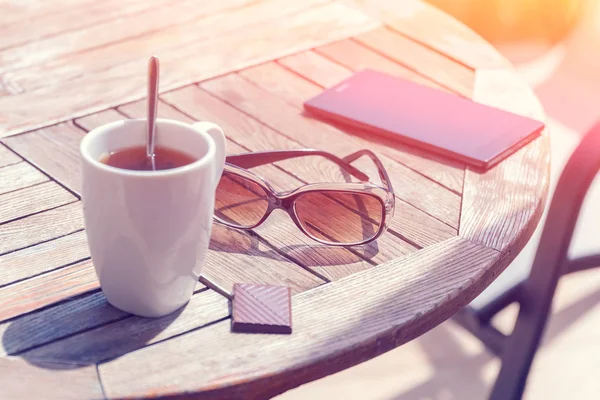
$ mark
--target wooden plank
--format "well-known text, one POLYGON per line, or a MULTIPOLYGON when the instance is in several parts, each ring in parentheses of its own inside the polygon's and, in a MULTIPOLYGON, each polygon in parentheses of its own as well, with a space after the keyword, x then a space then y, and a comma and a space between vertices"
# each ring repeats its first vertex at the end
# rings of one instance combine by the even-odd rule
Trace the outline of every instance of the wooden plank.
POLYGON ((0 167, 0 195, 35 185, 43 182, 47 182, 49 179, 43 174, 26 162, 18 162, 18 163, 10 165, 4 167, 0 167))
POLYGON ((0 143, 0 167, 2 167, 18 163, 19 162, 23 160, 15 153, 0 143))
POLYGON ((308 51, 281 58, 278 62, 289 69, 298 73, 312 82, 322 87, 329 88, 348 78, 352 75, 352 71, 336 63, 323 61, 323 57, 312 51, 308 51))
POLYGON ((408 0, 397 2, 391 2, 384 0, 369 0, 364 10, 393 29, 414 40, 462 63, 472 68, 505 67, 510 64, 496 49, 467 26, 455 18, 450 17, 443 11, 424 1, 418 0, 408 0))
MULTIPOLYGON (((363 148, 372 148, 371 143, 355 135, 349 135, 345 132, 325 123, 301 114, 301 107, 291 105, 279 97, 265 91, 266 87, 259 88, 236 75, 229 75, 202 83, 201 87, 265 123, 274 129, 296 139, 302 138, 302 143, 315 148, 326 149, 338 154, 346 155, 363 148), (335 148, 331 147, 335 142, 335 148)), ((381 159, 388 172, 399 198, 417 207, 454 228, 458 226, 460 206, 460 197, 447 189, 383 155, 381 159)), ((368 173, 374 170, 372 166, 366 168, 367 160, 363 160, 357 164, 368 173)), ((290 73, 288 78, 291 83, 302 78, 290 73)), ((377 176, 376 172, 368 175, 377 176)), ((280 97, 283 93, 277 93, 280 97)))
POLYGON ((20 355, 25 358, 46 359, 87 363, 95 363, 119 357, 149 345, 164 341, 174 336, 180 335, 191 330, 199 329, 206 325, 230 316, 228 299, 211 290, 207 290, 193 296, 186 306, 164 317, 158 318, 146 318, 134 316, 107 324, 31 350, 20 355))
POLYGON ((0 288, 0 302, 4 306, 0 311, 0 322, 22 314, 27 313, 80 294, 101 288, 91 261, 85 261, 80 263, 54 271, 11 285, 0 288))
MULTIPOLYGON (((171 119, 187 123, 193 123, 198 121, 181 112, 161 99, 159 99, 158 112, 158 116, 161 118, 171 119)), ((142 118, 147 112, 147 104, 146 100, 140 100, 135 102, 118 107, 118 110, 122 113, 131 118, 142 118)), ((228 145, 227 152, 233 154, 228 145)))
POLYGON ((75 120, 74 122, 75 126, 79 127, 84 130, 88 132, 104 124, 121 120, 126 119, 122 114, 113 109, 108 109, 103 111, 86 116, 75 120))
POLYGON ((37 185, 0 195, 0 224, 46 210, 77 201, 77 198, 54 182, 46 182, 37 185))
MULTIPOLYGON (((549 135, 545 130, 541 136, 493 168, 483 173, 467 170, 465 178, 465 190, 462 207, 460 235, 469 239, 504 252, 510 252, 516 255, 533 233, 543 213, 548 192, 550 173, 549 135)), ((545 117, 543 110, 533 91, 522 83, 511 70, 481 71, 476 81, 474 100, 489 105, 544 121, 545 117)))
POLYGON ((84 231, 79 231, 56 239, 6 254, 0 257, 0 287, 47 272, 75 262, 82 261, 90 256, 86 238, 84 231))
POLYGON ((464 96, 471 96, 473 88, 473 72, 470 68, 466 67, 447 57, 423 46, 386 28, 379 28, 355 37, 356 40, 383 55, 425 76, 439 84, 452 90, 464 96))
MULTIPOLYGON (((56 4, 49 3, 44 1, 32 0, 21 0, 17 1, 4 1, 0 2, 0 10, 2 17, 2 25, 5 26, 16 23, 26 23, 34 21, 42 17, 60 13, 63 9, 56 7, 56 4)), ((77 5, 84 6, 96 0, 61 0, 61 6, 66 7, 76 7, 77 5)))
MULTIPOLYGON (((262 238, 299 264, 329 280, 333 280, 372 267, 372 263, 381 262, 383 257, 390 257, 390 252, 396 255, 402 255, 414 250, 412 246, 389 237, 382 238, 382 241, 394 240, 394 244, 385 246, 385 251, 379 252, 376 243, 361 250, 350 250, 321 245, 307 237, 295 226, 287 215, 278 212, 271 215, 264 225, 253 230, 262 238)), ((256 148, 248 138, 247 131, 240 128, 249 124, 243 122, 244 116, 234 109, 213 98, 214 102, 201 102, 202 106, 196 107, 194 94, 201 91, 197 88, 191 87, 164 95, 168 101, 172 101, 199 119, 207 119, 218 123, 234 140, 245 137, 244 143, 252 150, 256 148), (232 113, 231 119, 222 114, 232 113)), ((247 243, 244 248, 252 248, 251 242, 261 246, 256 238, 234 230, 226 230, 218 224, 213 227, 212 243, 223 251, 240 246, 240 244, 247 243)), ((303 181, 271 165, 252 169, 271 182, 276 190, 290 190, 303 185, 303 181)), ((226 292, 230 291, 235 279, 241 280, 256 279, 250 269, 245 270, 246 277, 239 276, 239 271, 229 271, 229 268, 222 269, 223 262, 217 262, 209 276, 229 277, 226 292)), ((168 104, 162 102, 159 106, 159 116, 185 121, 190 118, 168 104)), ((143 101, 122 110, 133 118, 144 114, 143 101)), ((229 139, 226 150, 231 154, 245 152, 248 147, 244 148, 229 139)), ((265 251, 252 253, 259 257, 272 257, 275 253, 265 248, 265 251)), ((321 165, 323 160, 317 160, 317 166, 321 165)), ((285 282, 285 276, 278 277, 285 282)), ((206 93, 200 92, 209 97, 206 93)))
POLYGON ((0 49, 11 47, 26 43, 63 32, 88 27, 95 24, 135 14, 153 6, 161 1, 155 0, 131 0, 124 2, 120 0, 105 0, 92 2, 87 1, 80 6, 66 6, 60 5, 61 12, 55 12, 41 15, 28 23, 16 23, 0 26, 0 49))
POLYGON ((83 220, 81 204, 78 202, 69 204, 50 210, 1 225, 0 226, 0 254, 16 250, 44 241, 75 232, 83 228, 83 220))
MULTIPOLYGON (((253 151, 264 151, 307 148, 299 143, 281 134, 239 111, 223 101, 196 87, 188 87, 166 94, 161 97, 198 120, 209 120, 217 123, 224 128, 226 135, 232 140, 244 147, 253 151)), ((298 176, 310 177, 310 183, 340 181, 345 181, 345 176, 340 172, 340 168, 336 165, 319 158, 315 158, 316 163, 308 163, 302 160, 294 159, 281 162, 274 164, 298 176)), ((293 189, 294 185, 286 185, 289 189, 293 189)))
MULTIPOLYGON (((254 151, 279 149, 300 148, 304 146, 282 135, 240 112, 224 102, 197 88, 189 87, 165 94, 163 98, 174 104, 180 109, 198 119, 208 119, 221 125, 229 136, 238 143, 254 151)), ((396 217, 391 222, 392 231, 394 231, 418 246, 424 247, 456 235, 456 230, 404 202, 399 200, 396 205, 396 217)), ((328 182, 345 181, 337 166, 317 160, 310 162, 304 162, 300 160, 290 160, 275 164, 306 182, 328 182)), ((333 268, 328 266, 328 273, 332 272, 333 268)), ((298 94, 301 90, 292 91, 298 94)), ((292 184, 288 189, 294 189, 292 184)))
MULTIPOLYGON (((165 91, 193 82, 337 40, 371 29, 380 24, 363 14, 337 3, 307 9, 295 14, 270 19, 274 11, 267 15, 256 15, 240 14, 238 23, 233 24, 232 15, 226 15, 219 22, 212 18, 210 24, 204 22, 203 29, 188 30, 186 35, 192 35, 186 45, 176 46, 182 39, 181 35, 175 35, 164 43, 164 52, 156 52, 161 59, 161 89, 165 91), (195 40, 197 34, 209 35, 205 39, 195 40), (259 24, 260 29, 246 28, 252 24, 259 24), (223 26, 230 26, 232 30, 224 33, 223 26)), ((92 74, 84 67, 81 75, 71 80, 53 85, 46 84, 40 89, 13 96, 0 97, 0 108, 7 117, 0 120, 0 137, 77 117, 144 97, 146 93, 146 80, 145 75, 147 60, 147 53, 145 49, 138 59, 116 64, 92 74), (57 96, 61 98, 60 102, 54 101, 57 96)), ((135 41, 131 43, 131 51, 146 48, 143 42, 135 41)), ((282 6, 299 3, 306 7, 306 2, 289 2, 281 0, 282 6)), ((44 69, 44 76, 52 76, 54 72, 44 69)), ((153 37, 145 39, 154 44, 158 39, 153 37)), ((98 58, 91 65, 97 67, 98 58)), ((100 52, 94 51, 95 56, 100 56, 100 52)))
MULTIPOLYGON (((194 19, 194 14, 200 14, 205 7, 198 7, 195 1, 178 3, 171 6, 177 17, 173 24, 161 14, 165 10, 157 9, 149 20, 164 19, 165 28, 154 31, 154 21, 150 24, 142 24, 141 28, 150 30, 149 35, 133 35, 87 52, 77 52, 60 57, 47 63, 5 73, 3 80, 26 91, 32 91, 47 85, 38 75, 43 71, 49 72, 55 81, 64 82, 74 79, 84 73, 97 74, 97 79, 102 79, 102 71, 136 60, 147 60, 148 56, 146 48, 150 48, 161 60, 161 87, 164 85, 168 70, 162 67, 176 48, 184 48, 198 42, 202 42, 221 34, 239 29, 247 28, 257 23, 284 16, 326 1, 327 0, 309 0, 308 4, 287 2, 280 0, 268 0, 226 13, 209 15, 205 18, 199 16, 194 19)), ((133 20, 124 20, 125 24, 121 31, 127 32, 127 24, 135 26, 138 22, 137 17, 133 20)), ((221 7, 227 3, 221 2, 221 7)), ((245 0, 234 0, 240 2, 245 0)))
POLYGON ((98 399, 104 398, 96 367, 35 360, 35 362, 27 361, 16 357, 0 358, 0 387, 2 387, 2 396, 7 399, 32 399, 65 400, 98 399))
MULTIPOLYGON (((443 158, 429 152, 382 137, 376 137, 369 133, 354 129, 373 145, 372 149, 380 152, 454 191, 460 194, 462 190, 464 173, 464 165, 447 158, 443 158)), ((287 65, 292 71, 311 81, 317 82, 322 79, 318 77, 320 69, 327 71, 328 79, 339 82, 346 78, 350 72, 346 69, 340 70, 341 66, 333 69, 332 65, 338 65, 323 57, 310 51, 294 55, 296 63, 287 65), (303 62, 299 61, 305 57, 308 58, 303 62), (336 71, 340 71, 339 75, 334 75, 336 71)), ((271 91, 279 87, 273 83, 283 81, 294 87, 290 92, 285 88, 276 91, 284 97, 291 100, 295 99, 286 93, 295 93, 299 90, 300 80, 289 80, 289 75, 276 68, 268 68, 266 64, 256 68, 252 68, 241 73, 243 75, 256 82, 263 88, 267 83, 271 91), (268 73, 259 73, 264 68, 268 73), (259 75, 255 78, 248 75, 259 75)), ((321 88, 314 85, 307 85, 304 92, 305 100, 320 93, 326 85, 320 84, 321 88)), ((304 101, 293 104, 300 105, 304 101)))
POLYGON ((21 316, 8 322, 0 323, 0 335, 2 339, 0 346, 0 356, 19 354, 34 347, 49 343, 58 339, 75 334, 81 331, 91 329, 129 316, 130 315, 115 308, 108 303, 102 292, 98 291, 72 300, 21 316))
MULTIPOLYGON (((141 1, 137 0, 135 5, 131 1, 123 7, 122 2, 117 5, 113 5, 114 11, 121 11, 121 15, 116 18, 103 18, 102 23, 87 25, 81 25, 79 29, 72 29, 57 35, 48 36, 16 47, 12 47, 0 52, 0 71, 5 72, 47 63, 51 66, 57 66, 57 60, 64 64, 66 58, 71 60, 76 59, 86 52, 103 51, 103 48, 128 39, 149 34, 153 35, 162 30, 200 19, 212 14, 251 4, 255 0, 204 1, 200 8, 195 0, 178 1, 174 3, 169 0, 159 0, 141 1), (131 13, 131 7, 135 12, 131 13)), ((69 29, 74 26, 74 21, 69 21, 69 29)))
POLYGON ((498 259, 498 252, 460 238, 454 238, 414 253, 402 260, 396 260, 295 296, 292 303, 294 331, 291 335, 242 335, 230 333, 229 320, 186 334, 99 365, 100 374, 108 398, 117 398, 152 395, 156 397, 185 392, 200 392, 196 398, 215 396, 235 398, 243 393, 246 397, 269 398, 288 389, 352 366, 409 341, 440 323, 466 304, 489 283, 492 267, 498 259), (228 352, 215 352, 214 348, 227 348, 228 352))
POLYGON ((71 122, 67 122, 24 134, 5 139, 5 143, 30 162, 68 188, 79 194, 81 193, 81 175, 79 145, 84 133, 71 122))
POLYGON ((429 79, 375 52, 363 45, 352 39, 347 39, 319 47, 313 50, 314 51, 354 71, 358 71, 367 68, 375 69, 381 72, 407 79, 417 83, 436 88, 450 93, 448 89, 441 86, 429 79))

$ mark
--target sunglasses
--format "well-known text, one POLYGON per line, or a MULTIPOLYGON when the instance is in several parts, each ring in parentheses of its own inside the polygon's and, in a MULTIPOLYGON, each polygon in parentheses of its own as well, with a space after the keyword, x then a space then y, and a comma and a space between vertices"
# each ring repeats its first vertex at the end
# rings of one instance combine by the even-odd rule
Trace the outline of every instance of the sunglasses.
POLYGON ((387 228, 388 222, 393 217, 395 206, 395 197, 389 177, 378 157, 369 150, 361 150, 342 158, 327 152, 309 149, 300 150, 255 152, 227 156, 224 170, 216 190, 215 207, 215 219, 222 224, 233 228, 246 230, 255 228, 264 222, 274 209, 284 209, 299 229, 310 238, 323 244, 335 246, 350 246, 366 244, 378 238, 387 228), (335 163, 345 172, 362 181, 358 183, 324 183, 306 184, 292 191, 278 192, 265 180, 247 169, 276 162, 306 156, 322 156, 335 163), (350 164, 362 156, 368 156, 377 166, 382 186, 371 183, 368 176, 350 164))

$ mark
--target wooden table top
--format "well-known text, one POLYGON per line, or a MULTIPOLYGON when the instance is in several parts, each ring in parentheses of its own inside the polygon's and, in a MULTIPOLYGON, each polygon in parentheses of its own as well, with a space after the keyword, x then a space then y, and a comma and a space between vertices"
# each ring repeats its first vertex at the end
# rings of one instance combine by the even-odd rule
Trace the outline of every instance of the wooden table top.
MULTIPOLYGON (((532 90, 519 82, 507 61, 489 44, 454 19, 418 0, 406 1, 397 15, 384 10, 368 15, 341 2, 322 0, 205 0, 200 7, 196 0, 62 0, 54 2, 0 1, 0 317, 0 397, 73 399, 185 395, 196 391, 207 397, 242 398, 267 397, 362 362, 411 340, 444 321, 482 292, 518 254, 540 220, 549 185, 549 141, 546 133, 492 169, 481 174, 425 152, 340 130, 301 113, 303 101, 366 66, 525 115, 546 119, 532 90), (319 245, 304 236, 285 215, 273 214, 264 226, 249 233, 214 225, 210 251, 197 290, 184 310, 157 320, 134 317, 109 306, 102 294, 89 255, 82 221, 79 143, 85 132, 106 122, 144 115, 147 58, 153 53, 161 58, 161 91, 160 116, 185 121, 210 120, 222 125, 228 137, 228 152, 313 147, 343 156, 365 147, 377 152, 388 171, 397 194, 397 210, 388 232, 366 248, 335 248, 319 245), (232 287, 235 282, 279 284, 292 287, 294 332, 290 335, 230 334, 229 303, 232 287)), ((256 169, 279 189, 291 189, 305 182, 329 182, 344 179, 336 166, 320 159, 295 159, 256 169)), ((357 165, 372 177, 377 175, 367 161, 357 165)))

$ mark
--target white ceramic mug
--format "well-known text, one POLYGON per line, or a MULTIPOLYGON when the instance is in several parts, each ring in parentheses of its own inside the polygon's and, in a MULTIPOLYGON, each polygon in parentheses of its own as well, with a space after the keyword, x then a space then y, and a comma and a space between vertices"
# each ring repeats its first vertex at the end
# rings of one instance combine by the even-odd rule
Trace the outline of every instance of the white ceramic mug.
POLYGON ((146 119, 115 121, 96 128, 84 137, 80 146, 82 161, 82 196, 85 227, 92 259, 103 292, 109 303, 122 310, 139 316, 158 317, 171 313, 186 304, 194 291, 209 245, 214 210, 215 192, 225 161, 225 138, 222 129, 210 122, 199 122, 191 125, 171 120, 157 119, 156 132, 156 145, 182 151, 197 159, 193 163, 177 168, 155 171, 139 171, 116 168, 100 162, 102 158, 114 151, 135 146, 146 146, 146 119))

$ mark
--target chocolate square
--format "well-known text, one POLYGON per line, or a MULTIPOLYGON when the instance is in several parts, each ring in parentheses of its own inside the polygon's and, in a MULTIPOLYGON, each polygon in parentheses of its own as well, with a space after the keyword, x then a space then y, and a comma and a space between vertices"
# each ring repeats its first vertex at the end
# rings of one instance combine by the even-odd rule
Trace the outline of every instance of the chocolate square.
POLYGON ((291 305, 290 288, 281 286, 257 285, 253 284, 235 284, 232 305, 232 331, 236 332, 253 333, 267 333, 288 334, 292 333, 291 305))

